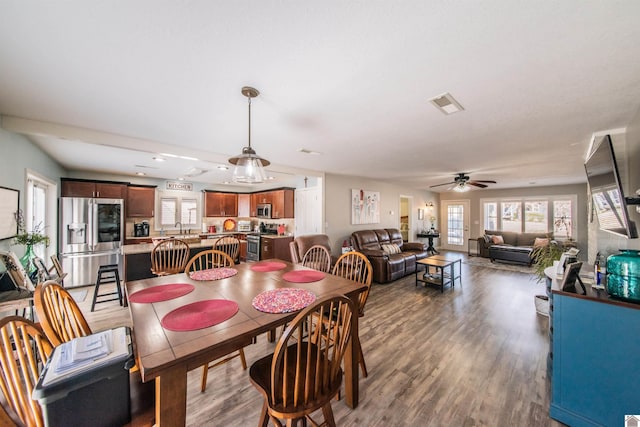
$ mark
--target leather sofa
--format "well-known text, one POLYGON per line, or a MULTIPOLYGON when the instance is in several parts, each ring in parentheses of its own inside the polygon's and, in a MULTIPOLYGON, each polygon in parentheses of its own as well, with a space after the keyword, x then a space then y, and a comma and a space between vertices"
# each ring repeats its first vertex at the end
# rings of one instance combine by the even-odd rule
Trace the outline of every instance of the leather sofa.
POLYGON ((484 236, 478 238, 478 247, 481 256, 490 258, 492 263, 497 260, 502 261, 521 263, 531 265, 534 261, 531 255, 533 250, 536 239, 548 239, 549 242, 553 239, 553 233, 521 233, 505 231, 489 230, 485 230, 484 236), (504 243, 495 243, 492 236, 501 236, 504 243))
POLYGON ((364 254, 372 264, 373 270, 373 281, 380 283, 387 283, 416 272, 416 261, 428 257, 428 253, 424 244, 419 242, 404 243, 400 229, 377 229, 375 230, 364 230, 353 232, 351 236, 352 245, 355 250, 364 254), (391 253, 397 251, 396 246, 400 249, 397 253, 391 253))

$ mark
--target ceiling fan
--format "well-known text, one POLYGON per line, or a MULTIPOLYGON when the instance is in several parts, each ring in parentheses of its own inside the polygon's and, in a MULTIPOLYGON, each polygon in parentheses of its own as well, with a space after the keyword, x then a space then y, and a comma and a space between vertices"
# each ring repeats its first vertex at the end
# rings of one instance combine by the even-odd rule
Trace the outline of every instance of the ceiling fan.
POLYGON ((496 181, 492 180, 470 180, 470 178, 467 174, 463 173, 458 173, 455 177, 453 182, 449 182, 430 186, 432 188, 441 186, 454 184, 453 190, 458 191, 466 191, 469 189, 469 185, 481 188, 486 188, 489 186, 485 184, 496 184, 496 181))

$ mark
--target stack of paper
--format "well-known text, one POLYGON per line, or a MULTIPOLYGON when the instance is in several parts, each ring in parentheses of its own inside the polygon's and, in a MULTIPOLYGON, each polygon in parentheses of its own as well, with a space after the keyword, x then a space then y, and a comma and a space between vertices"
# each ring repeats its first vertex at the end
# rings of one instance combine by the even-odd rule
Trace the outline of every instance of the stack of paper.
POLYGON ((65 372, 74 368, 87 364, 104 357, 110 354, 112 350, 112 344, 111 339, 112 333, 111 329, 103 332, 90 335, 85 337, 81 337, 61 345, 60 352, 60 358, 59 362, 55 367, 55 373, 65 372))

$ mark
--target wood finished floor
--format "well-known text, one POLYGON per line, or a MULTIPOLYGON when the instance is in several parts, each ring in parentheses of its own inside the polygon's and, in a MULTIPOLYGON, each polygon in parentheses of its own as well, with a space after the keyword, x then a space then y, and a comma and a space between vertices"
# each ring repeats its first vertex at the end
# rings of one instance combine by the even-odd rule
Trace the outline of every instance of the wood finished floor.
MULTIPOLYGON (((370 377, 360 379, 360 404, 356 410, 348 409, 343 400, 332 404, 337 425, 345 426, 562 426, 548 417, 550 390, 546 369, 548 346, 548 318, 535 314, 534 295, 544 293, 543 285, 527 274, 462 264, 462 283, 442 293, 436 288, 415 287, 413 275, 386 285, 374 284, 360 326, 360 335, 370 377)), ((238 359, 210 370, 207 392, 199 393, 201 370, 191 371, 188 381, 187 426, 253 426, 257 424, 262 398, 249 381, 247 371, 242 370, 238 359)), ((94 313, 89 313, 92 290, 81 306, 94 330, 130 323, 129 312, 112 302, 97 305, 94 313)), ((274 346, 261 335, 257 343, 245 349, 248 364, 273 350, 274 346)))

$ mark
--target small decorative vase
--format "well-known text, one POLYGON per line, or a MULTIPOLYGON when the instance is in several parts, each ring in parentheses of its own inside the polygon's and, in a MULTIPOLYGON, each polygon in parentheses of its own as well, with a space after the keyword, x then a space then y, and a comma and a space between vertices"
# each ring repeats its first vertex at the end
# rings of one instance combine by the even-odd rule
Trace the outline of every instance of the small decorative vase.
POLYGON ((35 269, 32 261, 35 256, 35 253, 32 245, 27 245, 24 255, 20 259, 21 264, 29 276, 35 269))
POLYGON ((620 250, 621 253, 609 256, 606 263, 607 273, 607 288, 609 295, 631 301, 636 302, 640 302, 640 251, 636 250, 626 250, 620 250))

